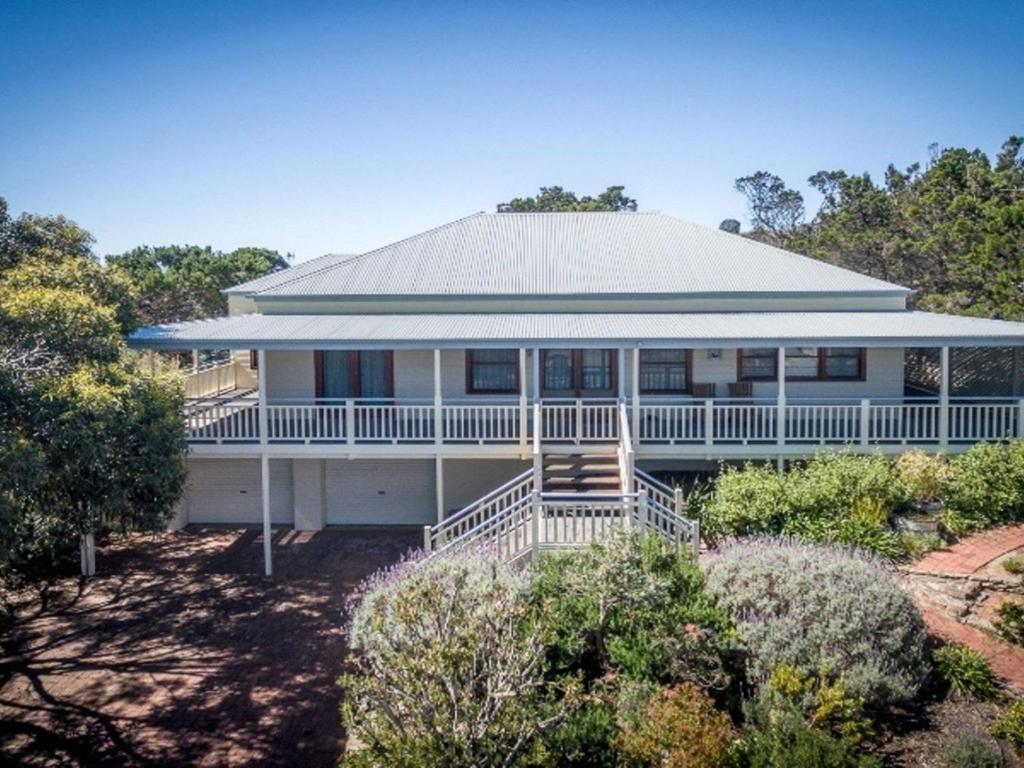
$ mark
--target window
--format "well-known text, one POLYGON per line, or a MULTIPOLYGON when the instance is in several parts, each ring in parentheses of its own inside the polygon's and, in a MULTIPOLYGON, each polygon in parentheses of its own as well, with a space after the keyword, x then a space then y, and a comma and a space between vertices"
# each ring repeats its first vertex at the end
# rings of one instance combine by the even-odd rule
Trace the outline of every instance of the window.
POLYGON ((515 349, 486 349, 484 350, 466 350, 466 392, 472 394, 519 394, 519 352, 515 349))
POLYGON ((743 380, 774 380, 777 376, 777 350, 772 348, 739 349, 738 366, 738 379, 743 380))
POLYGON ((258 350, 249 350, 249 370, 258 370, 258 350))
POLYGON ((639 385, 641 394, 685 393, 689 391, 690 351, 682 349, 641 349, 639 361, 639 385))
POLYGON ((393 357, 391 351, 374 351, 329 350, 316 352, 314 358, 317 397, 330 399, 367 398, 385 399, 393 397, 394 388, 393 375, 393 357))
POLYGON ((795 348, 786 348, 785 356, 786 380, 814 380, 818 378, 819 368, 819 361, 818 348, 808 347, 799 347, 795 348))
POLYGON ((861 348, 828 348, 823 350, 823 378, 837 380, 862 380, 864 376, 865 350, 861 348))
POLYGON ((573 350, 569 349, 541 350, 542 395, 557 397, 601 397, 614 396, 617 390, 615 356, 614 350, 602 349, 573 350))
POLYGON ((543 355, 543 388, 545 392, 558 391, 564 391, 573 394, 575 390, 574 359, 574 354, 572 350, 544 350, 543 355))
MULTIPOLYGON (((825 381, 864 380, 866 373, 866 352, 864 348, 827 348, 795 347, 786 349, 786 381, 815 380, 825 381)), ((747 381, 762 380, 768 381, 777 379, 777 350, 767 348, 739 349, 738 364, 738 379, 747 381)))
POLYGON ((612 379, 613 374, 612 367, 612 350, 601 350, 587 349, 581 351, 581 374, 580 391, 585 392, 603 392, 612 390, 613 386, 612 379))

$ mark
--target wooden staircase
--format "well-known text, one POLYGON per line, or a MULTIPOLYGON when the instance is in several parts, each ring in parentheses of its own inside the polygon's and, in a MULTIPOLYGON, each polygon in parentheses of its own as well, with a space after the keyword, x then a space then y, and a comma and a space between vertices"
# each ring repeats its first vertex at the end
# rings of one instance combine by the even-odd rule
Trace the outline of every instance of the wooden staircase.
POLYGON ((622 492, 619 459, 615 454, 576 452, 555 452, 543 454, 542 490, 546 493, 582 494, 587 493, 605 494, 622 492))

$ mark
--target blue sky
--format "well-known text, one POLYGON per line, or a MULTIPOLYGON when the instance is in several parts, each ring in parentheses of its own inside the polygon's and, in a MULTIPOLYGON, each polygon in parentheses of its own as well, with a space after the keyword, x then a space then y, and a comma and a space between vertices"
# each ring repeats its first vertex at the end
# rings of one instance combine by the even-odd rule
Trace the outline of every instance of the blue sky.
POLYGON ((622 183, 645 210, 661 210, 710 226, 727 217, 746 218, 732 180, 759 169, 773 170, 799 189, 817 169, 867 170, 879 177, 887 164, 926 161, 928 145, 980 147, 992 154, 1009 134, 1024 132, 1024 3, 598 3, 423 3, 189 2, 62 3, 5 1, 0 18, 0 192, 14 212, 64 213, 95 233, 98 253, 119 252, 139 244, 198 243, 224 249, 257 244, 295 253, 299 261, 328 251, 359 252, 555 183, 584 194, 622 183))

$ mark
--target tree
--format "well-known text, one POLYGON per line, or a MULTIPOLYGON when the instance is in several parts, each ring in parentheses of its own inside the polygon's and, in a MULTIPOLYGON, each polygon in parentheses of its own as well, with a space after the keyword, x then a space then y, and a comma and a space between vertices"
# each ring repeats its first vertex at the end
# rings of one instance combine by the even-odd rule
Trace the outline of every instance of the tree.
POLYGON ((719 226, 719 230, 732 234, 740 234, 741 230, 741 222, 735 219, 728 218, 722 221, 719 226))
POLYGON ((142 246, 119 255, 108 256, 106 262, 117 273, 122 275, 134 285, 140 297, 139 318, 144 325, 180 321, 227 313, 227 303, 222 291, 229 287, 287 267, 291 254, 284 258, 276 251, 262 248, 244 247, 225 253, 205 247, 187 245, 154 247, 142 246))
POLYGON ((735 183, 735 188, 747 198, 752 228, 752 237, 777 246, 785 246, 803 222, 804 214, 804 204, 802 195, 798 191, 787 188, 781 178, 764 171, 759 171, 750 176, 738 178, 735 183))
POLYGON ((89 234, 61 217, 23 216, 12 223, 4 207, 0 227, 0 349, 0 493, 0 577, 7 579, 31 573, 36 566, 48 567, 70 551, 78 537, 87 540, 99 529, 148 530, 161 528, 184 487, 186 446, 182 418, 182 388, 174 373, 149 374, 140 369, 137 358, 126 350, 122 334, 133 325, 133 292, 124 279, 101 265, 78 245, 92 242, 89 234))
POLYGON ((573 192, 564 190, 560 185, 559 186, 541 187, 538 195, 534 197, 516 198, 497 205, 498 213, 521 212, 561 212, 584 211, 636 211, 637 201, 624 195, 624 186, 611 186, 595 197, 587 196, 579 198, 573 192))
POLYGON ((867 173, 851 174, 841 170, 819 171, 807 180, 822 196, 821 205, 811 221, 804 224, 802 198, 778 177, 762 171, 736 181, 736 188, 748 198, 752 237, 914 289, 913 305, 929 310, 1018 320, 1024 318, 1024 139, 1011 135, 1003 145, 993 164, 981 150, 933 148, 926 167, 915 164, 901 170, 890 164, 882 184, 876 184, 867 173))
POLYGON ((62 216, 41 216, 25 213, 15 220, 9 216, 6 200, 0 197, 0 270, 16 266, 28 256, 52 253, 68 257, 88 260, 92 258, 91 246, 94 241, 90 233, 80 228, 73 222, 62 216))

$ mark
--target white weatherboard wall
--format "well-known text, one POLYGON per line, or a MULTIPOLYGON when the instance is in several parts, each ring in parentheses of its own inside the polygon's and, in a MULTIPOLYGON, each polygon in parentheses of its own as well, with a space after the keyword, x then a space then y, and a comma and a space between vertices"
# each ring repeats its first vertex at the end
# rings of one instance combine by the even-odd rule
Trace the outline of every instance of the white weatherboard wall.
POLYGON ((436 522, 435 467, 434 459, 399 459, 395 460, 327 460, 325 468, 325 494, 326 522, 330 525, 361 524, 431 524, 436 522))
POLYGON ((268 397, 274 399, 310 399, 316 396, 314 353, 310 350, 292 351, 288 350, 279 350, 266 353, 267 377, 267 389, 268 397))
POLYGON ((496 459, 447 459, 443 460, 445 516, 454 513, 532 467, 532 461, 496 459))
MULTIPOLYGON (((787 383, 788 397, 855 398, 902 397, 904 389, 904 352, 902 348, 868 348, 867 353, 867 375, 865 381, 792 381, 787 383)), ((267 351, 268 396, 272 399, 315 398, 315 372, 313 351, 267 351)), ((414 350, 395 350, 394 357, 395 397, 430 400, 433 396, 433 349, 414 350)), ((718 397, 727 397, 729 383, 737 381, 737 349, 724 347, 715 358, 705 349, 693 349, 693 383, 715 383, 718 397)), ((481 401, 495 400, 493 395, 466 395, 466 349, 443 349, 441 356, 443 397, 477 399, 481 401)), ((624 389, 621 396, 629 397, 632 392, 633 349, 626 349, 625 354, 624 389)), ((776 382, 754 382, 755 397, 776 397, 776 382)), ((532 349, 527 356, 527 374, 528 396, 532 398, 533 357, 532 349)))
MULTIPOLYGON (((189 459, 187 463, 188 471, 188 484, 186 495, 188 522, 194 524, 256 524, 262 522, 260 463, 258 459, 189 459)), ((270 460, 271 520, 277 524, 291 524, 293 520, 293 481, 291 460, 270 460)))

